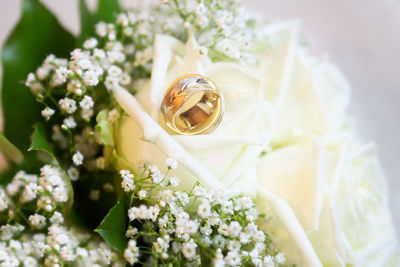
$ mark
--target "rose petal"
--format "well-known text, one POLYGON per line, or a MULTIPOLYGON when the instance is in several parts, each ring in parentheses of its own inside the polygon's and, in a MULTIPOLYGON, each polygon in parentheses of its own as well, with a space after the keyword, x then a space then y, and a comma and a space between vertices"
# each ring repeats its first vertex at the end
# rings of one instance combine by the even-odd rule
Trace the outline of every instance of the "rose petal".
POLYGON ((272 218, 268 225, 274 233, 274 240, 279 248, 281 250, 285 253, 285 257, 291 262, 303 266, 309 266, 311 267, 322 266, 321 262, 316 254, 312 245, 293 211, 286 201, 260 186, 258 189, 259 194, 258 195, 257 204, 263 213, 270 214, 272 218))
POLYGON ((148 93, 148 99, 145 99, 145 103, 149 102, 150 106, 150 114, 157 122, 160 114, 159 109, 166 89, 165 84, 165 79, 169 64, 174 54, 181 54, 184 49, 184 44, 178 40, 172 37, 164 35, 156 35, 154 44, 153 49, 153 63, 151 81, 151 85, 150 89, 148 93))
POLYGON ((212 174, 207 171, 201 164, 178 143, 155 121, 142 109, 138 101, 127 91, 121 87, 116 87, 113 92, 115 99, 128 115, 134 119, 143 132, 144 136, 144 140, 156 144, 159 149, 164 152, 167 156, 175 159, 179 161, 205 184, 216 188, 222 188, 222 184, 220 184, 218 180, 214 178, 212 174))

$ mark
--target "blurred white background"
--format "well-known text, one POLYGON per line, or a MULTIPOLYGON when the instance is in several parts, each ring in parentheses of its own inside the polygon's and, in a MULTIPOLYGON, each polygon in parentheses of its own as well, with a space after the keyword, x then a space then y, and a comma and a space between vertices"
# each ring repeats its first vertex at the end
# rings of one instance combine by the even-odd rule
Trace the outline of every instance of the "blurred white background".
MULTIPOLYGON (((390 198, 395 224, 400 234, 400 120, 397 116, 400 116, 400 1, 396 0, 297 0, 247 0, 246 5, 260 14, 269 18, 302 21, 303 31, 310 39, 313 45, 321 55, 328 55, 342 70, 352 85, 353 89, 350 111, 355 121, 359 132, 366 142, 372 140, 377 143, 382 164, 389 181, 391 194, 390 198)), ((77 0, 43 0, 58 16, 64 26, 76 35, 79 31, 77 0)), ((16 22, 20 13, 20 0, 0 0, 0 45, 4 41, 8 33, 16 22)))

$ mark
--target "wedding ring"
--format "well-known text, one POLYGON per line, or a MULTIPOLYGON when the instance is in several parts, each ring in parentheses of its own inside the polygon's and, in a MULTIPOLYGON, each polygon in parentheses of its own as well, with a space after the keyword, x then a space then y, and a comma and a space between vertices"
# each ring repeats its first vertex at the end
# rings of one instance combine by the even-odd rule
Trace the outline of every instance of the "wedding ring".
POLYGON ((171 83, 168 88, 160 108, 165 122, 168 127, 178 134, 187 135, 193 135, 210 132, 221 122, 224 106, 223 97, 213 82, 207 78, 197 74, 189 74, 180 77, 171 83))

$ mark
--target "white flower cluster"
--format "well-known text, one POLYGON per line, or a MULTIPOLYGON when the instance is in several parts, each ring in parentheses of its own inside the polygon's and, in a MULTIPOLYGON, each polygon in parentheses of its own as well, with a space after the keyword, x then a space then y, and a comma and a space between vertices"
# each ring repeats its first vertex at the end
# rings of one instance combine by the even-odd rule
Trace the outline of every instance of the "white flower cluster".
POLYGON ((71 227, 65 226, 63 212, 69 197, 69 191, 63 173, 59 168, 49 165, 44 165, 40 171, 40 176, 28 174, 22 171, 18 172, 6 188, 0 187, 0 266, 14 267, 21 266, 63 266, 67 265, 78 266, 124 266, 118 257, 106 244, 90 234, 71 227), (2 214, 6 215, 7 220, 3 220, 2 214))
POLYGON ((210 58, 217 60, 250 60, 250 55, 246 52, 250 47, 254 33, 252 29, 254 20, 241 9, 239 1, 229 0, 215 1, 192 1, 166 1, 162 4, 158 1, 146 1, 145 7, 137 8, 129 12, 120 14, 114 24, 101 22, 96 25, 96 36, 85 41, 82 48, 78 48, 72 51, 69 60, 57 58, 53 55, 49 55, 35 73, 29 73, 25 84, 30 87, 39 102, 45 106, 41 113, 45 120, 53 124, 53 141, 67 154, 62 158, 70 158, 69 164, 92 170, 100 168, 106 164, 100 165, 96 164, 101 147, 104 143, 96 135, 94 129, 97 123, 94 115, 102 110, 109 111, 109 122, 113 123, 119 118, 119 112, 114 107, 114 102, 103 99, 112 99, 107 91, 120 86, 134 91, 141 78, 148 78, 151 74, 153 51, 153 43, 156 34, 161 33, 176 37, 183 41, 187 39, 187 31, 193 31, 201 47, 198 53, 209 53, 210 58), (51 120, 57 112, 62 116, 60 121, 51 120), (84 156, 85 161, 82 165, 84 156))
POLYGON ((199 44, 203 46, 201 53, 208 53, 213 60, 237 60, 251 63, 255 62, 254 57, 247 52, 252 48, 251 45, 255 37, 254 25, 257 19, 242 8, 240 0, 216 0, 206 1, 197 0, 175 1, 168 0, 163 2, 173 9, 184 21, 184 27, 194 32, 199 44))
POLYGON ((175 261, 196 264, 209 264, 215 266, 241 266, 245 265, 262 266, 283 266, 285 259, 282 253, 278 253, 273 249, 271 240, 266 233, 259 229, 256 222, 261 217, 255 208, 253 200, 249 197, 233 196, 228 192, 211 190, 196 184, 190 192, 171 190, 171 179, 177 179, 168 175, 170 170, 177 167, 176 161, 172 159, 166 159, 167 174, 162 174, 156 166, 144 166, 143 175, 134 175, 130 170, 121 170, 122 186, 131 203, 128 213, 130 225, 125 235, 130 239, 124 254, 127 261, 132 264, 139 261, 144 262, 148 260, 155 261, 167 265, 175 261), (150 252, 141 248, 136 245, 143 242, 152 247, 150 252))
POLYGON ((67 228, 63 223, 63 216, 56 211, 50 219, 52 223, 44 232, 33 234, 23 226, 18 224, 14 225, 6 224, 1 226, 0 247, 0 266, 14 267, 21 266, 63 266, 67 264, 74 266, 123 266, 123 264, 116 254, 103 242, 95 239, 89 234, 74 228, 67 228))
MULTIPOLYGON (((7 195, 17 202, 22 204, 35 201, 39 211, 43 211, 44 213, 53 212, 59 205, 63 205, 68 201, 69 195, 68 186, 65 179, 67 179, 60 169, 57 168, 50 165, 46 165, 41 168, 40 176, 28 174, 23 171, 17 173, 9 184, 7 184, 6 189, 7 195)), ((42 217, 38 215, 30 218, 32 225, 40 228, 44 226, 42 217)))
POLYGON ((80 49, 75 49, 71 54, 71 60, 61 59, 57 58, 53 55, 48 56, 41 66, 37 69, 36 73, 30 73, 25 84, 29 86, 39 102, 46 106, 41 113, 46 121, 52 122, 51 118, 58 110, 61 115, 62 120, 53 125, 53 131, 52 140, 62 149, 68 152, 72 151, 75 155, 70 155, 72 163, 79 166, 83 160, 83 155, 75 149, 82 144, 82 140, 85 140, 85 144, 92 144, 90 147, 85 145, 85 152, 92 151, 87 154, 96 153, 98 144, 92 141, 93 132, 89 123, 94 114, 95 102, 92 97, 93 91, 93 86, 97 85, 96 80, 101 79, 104 69, 90 51, 84 51, 80 49), (56 87, 58 92, 57 95, 52 94, 56 87), (60 91, 64 93, 60 98, 60 91))
POLYGON ((10 204, 10 200, 7 194, 6 195, 6 191, 2 188, 0 188, 0 212, 2 212, 8 209, 8 208, 10 204))

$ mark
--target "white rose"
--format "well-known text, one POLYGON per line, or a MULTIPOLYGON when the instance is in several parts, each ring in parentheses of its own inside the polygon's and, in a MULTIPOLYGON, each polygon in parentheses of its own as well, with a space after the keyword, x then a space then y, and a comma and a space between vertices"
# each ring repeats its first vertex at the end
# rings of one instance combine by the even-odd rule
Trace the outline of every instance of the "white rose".
POLYGON ((255 66, 248 66, 235 63, 221 62, 214 63, 205 55, 200 55, 195 39, 191 35, 186 45, 169 36, 158 35, 155 39, 152 78, 144 82, 135 98, 121 87, 114 90, 115 98, 128 115, 120 119, 116 135, 116 143, 118 154, 131 163, 146 162, 163 166, 167 157, 177 159, 180 164, 173 172, 189 187, 198 179, 202 183, 215 188, 225 188, 255 196, 259 199, 259 207, 275 218, 267 225, 273 228, 275 240, 280 247, 287 251, 286 256, 289 260, 308 266, 319 266, 326 265, 343 266, 347 263, 357 265, 388 262, 384 256, 373 258, 379 248, 369 251, 370 247, 379 244, 377 238, 363 239, 370 231, 364 224, 378 225, 378 221, 386 226, 382 240, 386 241, 392 257, 398 249, 385 199, 387 193, 371 186, 379 177, 372 173, 365 187, 360 182, 363 178, 352 158, 358 146, 344 144, 344 138, 332 145, 329 136, 343 129, 345 124, 344 112, 348 102, 349 87, 335 67, 326 62, 319 62, 310 57, 299 44, 296 25, 272 24, 265 29, 272 44, 256 55, 261 62, 255 66), (179 76, 190 73, 202 74, 212 80, 224 96, 226 108, 222 122, 215 131, 207 135, 184 136, 167 134, 160 117, 160 105, 169 84, 179 76), (377 200, 371 207, 365 194, 377 200), (368 216, 358 216, 361 209, 367 209, 368 216), (263 151, 269 151, 266 156, 261 156, 263 151), (384 218, 375 218, 380 213, 384 218), (360 225, 355 227, 354 220, 360 225))
POLYGON ((165 158, 165 152, 183 163, 181 170, 188 169, 185 175, 194 176, 206 183, 208 179, 213 186, 217 180, 222 181, 224 185, 233 185, 241 191, 255 191, 256 163, 262 151, 292 141, 295 137, 296 130, 308 131, 317 134, 323 133, 339 127, 343 124, 343 112, 347 102, 348 87, 334 67, 324 62, 316 63, 311 62, 300 47, 297 38, 296 25, 272 25, 266 29, 274 40, 274 47, 259 53, 260 63, 256 67, 227 62, 213 63, 206 55, 201 56, 195 40, 191 36, 186 45, 171 37, 159 35, 155 39, 152 75, 151 80, 144 82, 134 100, 122 90, 116 90, 116 97, 124 109, 132 109, 131 118, 124 118, 120 128, 117 145, 120 154, 131 162, 150 161, 163 165, 165 158), (189 73, 198 73, 210 78, 217 86, 224 96, 226 109, 222 122, 212 134, 191 136, 169 135, 160 125, 160 105, 169 84, 178 77, 189 73), (240 185, 236 182, 245 177, 245 182, 240 185), (184 158, 188 153, 190 158, 184 158), (254 183, 248 183, 250 178, 254 183), (310 68, 315 70, 312 74, 310 68), (323 86, 322 90, 316 90, 323 86))
POLYGON ((334 133, 321 137, 302 136, 303 141, 277 150, 263 157, 259 165, 259 183, 263 192, 258 195, 258 202, 266 214, 272 214, 271 230, 281 233, 279 237, 275 238, 278 244, 287 255, 291 255, 296 248, 303 256, 304 264, 308 266, 319 266, 318 260, 325 266, 344 266, 348 264, 355 266, 400 266, 400 252, 388 204, 388 193, 385 179, 382 173, 372 144, 362 145, 350 134, 334 133), (285 230, 281 229, 283 225, 287 226, 285 230))

